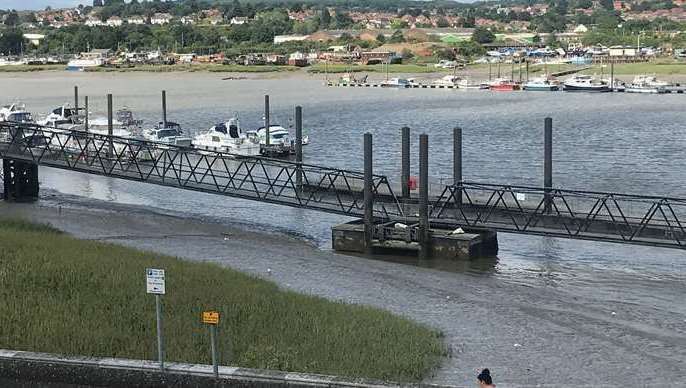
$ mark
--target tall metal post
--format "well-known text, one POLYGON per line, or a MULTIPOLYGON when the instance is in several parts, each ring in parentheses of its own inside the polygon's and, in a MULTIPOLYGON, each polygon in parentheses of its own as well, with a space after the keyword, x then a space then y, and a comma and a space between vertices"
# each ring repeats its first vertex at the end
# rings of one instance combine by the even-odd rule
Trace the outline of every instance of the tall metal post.
POLYGON ((410 177, 410 127, 402 127, 401 130, 402 139, 401 150, 401 174, 402 196, 404 198, 410 198, 409 176, 410 177))
POLYGON ((615 91, 615 87, 614 70, 614 61, 611 61, 610 66, 610 75, 611 79, 610 81, 611 87, 611 91, 613 92, 615 91))
POLYGON ((426 259, 429 255, 428 249, 429 241, 428 199, 428 134, 420 134, 419 161, 419 168, 420 172, 419 183, 419 227, 420 259, 426 259))
POLYGON ((265 95, 264 99, 265 109, 264 119, 265 123, 265 134, 266 136, 265 145, 268 146, 270 145, 270 106, 269 95, 265 95))
POLYGON ((218 369, 218 364, 219 360, 218 355, 216 343, 216 325, 210 325, 210 331, 211 351, 212 355, 213 373, 215 378, 219 378, 218 369))
POLYGON ((162 310, 161 297, 160 293, 155 295, 156 305, 157 327, 157 335, 158 355, 158 359, 160 368, 163 373, 164 371, 164 356, 163 337, 162 333, 163 329, 162 322, 162 310))
POLYGON ((87 131, 89 128, 89 100, 88 96, 85 96, 84 99, 84 103, 85 105, 84 110, 85 108, 84 123, 84 129, 87 131))
POLYGON ((162 103, 163 123, 163 128, 167 128, 167 109, 166 92, 164 89, 162 92, 162 103))
POLYGON ((462 182, 463 178, 462 173, 462 130, 459 126, 454 128, 453 137, 454 142, 453 145, 453 184, 457 192, 455 196, 456 204, 458 207, 462 205, 462 182))
MULTIPOLYGON (((113 105, 112 94, 107 94, 107 108, 108 136, 113 136, 113 105)), ((111 159, 114 154, 114 148, 113 141, 110 137, 108 145, 108 155, 111 159)))
POLYGON ((488 65, 489 63, 489 78, 488 78, 490 82, 492 79, 492 63, 489 59, 488 65))
MULTIPOLYGON (((529 62, 527 58, 526 63, 526 81, 529 82, 529 62)), ((547 77, 547 74, 546 75, 547 77)))
POLYGON ((78 86, 74 86, 74 102, 75 114, 78 115, 79 107, 79 97, 78 86))
POLYGON ((552 166, 552 131, 553 123, 552 118, 545 118, 544 125, 544 198, 544 204, 546 213, 550 212, 552 208, 552 166))
POLYGON ((298 194, 302 193, 302 163, 303 159, 302 142, 303 135, 302 134, 302 106, 296 106, 295 111, 295 130, 296 134, 295 145, 296 161, 297 165, 296 176, 296 186, 298 194))
POLYGON ((374 226, 373 210, 374 202, 372 187, 373 185, 373 156, 372 133, 365 133, 364 136, 364 223, 365 229, 365 249, 368 253, 372 253, 372 242, 374 226))

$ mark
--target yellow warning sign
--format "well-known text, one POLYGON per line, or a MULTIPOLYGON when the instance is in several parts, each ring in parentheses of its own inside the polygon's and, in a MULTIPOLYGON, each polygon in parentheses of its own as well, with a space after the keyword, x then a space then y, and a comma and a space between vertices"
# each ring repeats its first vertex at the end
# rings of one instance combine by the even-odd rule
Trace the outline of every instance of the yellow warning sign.
POLYGON ((202 322, 206 324, 218 325, 220 316, 219 312, 215 311, 206 311, 202 313, 202 322))

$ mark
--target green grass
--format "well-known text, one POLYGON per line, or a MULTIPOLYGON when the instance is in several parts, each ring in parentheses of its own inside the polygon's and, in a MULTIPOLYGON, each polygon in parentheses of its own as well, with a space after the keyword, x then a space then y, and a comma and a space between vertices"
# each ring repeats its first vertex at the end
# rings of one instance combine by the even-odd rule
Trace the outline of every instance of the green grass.
POLYGON ((292 66, 280 66, 264 65, 260 66, 254 65, 250 66, 238 65, 206 64, 177 64, 175 65, 140 65, 132 67, 120 67, 122 68, 106 67, 91 68, 86 71, 93 72, 232 72, 255 73, 292 71, 299 69, 292 66))
MULTIPOLYGON (((363 72, 386 73, 386 65, 358 65, 332 64, 326 65, 321 63, 311 66, 307 71, 311 73, 336 73, 359 72, 363 72)), ((398 64, 394 65, 390 65, 388 69, 388 73, 430 73, 451 71, 453 70, 445 70, 434 68, 432 64, 427 65, 415 64, 398 64)))
POLYGON ((64 65, 12 65, 8 66, 0 66, 0 73, 26 72, 49 71, 63 70, 67 67, 64 65))
POLYGON ((199 322, 202 310, 215 309, 222 313, 219 333, 222 364, 226 365, 406 381, 417 381, 430 374, 446 353, 439 332, 375 308, 330 301, 281 289, 276 284, 208 263, 194 263, 110 244, 76 239, 45 226, 0 217, 0 348, 77 355, 156 359, 154 297, 145 293, 145 267, 165 268, 167 280, 167 294, 163 298, 167 361, 210 363, 208 329, 199 322))

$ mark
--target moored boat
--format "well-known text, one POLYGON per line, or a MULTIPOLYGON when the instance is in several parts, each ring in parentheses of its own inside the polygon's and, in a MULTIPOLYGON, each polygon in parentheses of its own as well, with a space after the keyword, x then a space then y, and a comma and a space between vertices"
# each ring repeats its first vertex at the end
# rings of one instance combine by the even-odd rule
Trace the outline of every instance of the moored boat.
POLYGON ((497 79, 488 85, 490 89, 496 91, 515 91, 520 90, 521 86, 520 84, 512 80, 508 79, 497 79))
POLYGON ((409 80, 402 78, 391 78, 391 79, 381 82, 380 85, 381 87, 396 88, 407 88, 411 87, 411 83, 409 80))
POLYGON ((667 93, 667 86, 670 85, 666 82, 657 80, 655 76, 644 75, 640 75, 635 77, 631 84, 627 85, 625 88, 625 92, 630 93, 657 94, 667 93))
POLYGON ((192 146, 197 149, 201 150, 228 153, 238 156, 259 156, 261 149, 260 144, 256 137, 250 133, 246 134, 241 131, 239 122, 237 118, 232 118, 226 122, 218 124, 197 136, 192 141, 192 146))
POLYGON ((560 87, 560 82, 555 79, 547 77, 536 77, 538 78, 533 78, 524 84, 523 89, 527 91, 558 91, 560 87))
POLYGON ((608 82, 604 80, 599 80, 589 75, 576 75, 564 81, 563 90, 569 92, 610 92, 611 90, 610 86, 608 82))

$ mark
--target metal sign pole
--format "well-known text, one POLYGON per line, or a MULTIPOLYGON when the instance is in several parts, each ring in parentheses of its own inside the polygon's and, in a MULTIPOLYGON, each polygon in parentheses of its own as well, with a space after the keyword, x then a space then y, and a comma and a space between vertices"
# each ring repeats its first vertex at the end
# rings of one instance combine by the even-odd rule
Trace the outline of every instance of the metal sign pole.
POLYGON ((157 331, 158 353, 158 358, 161 372, 164 372, 164 353, 163 344, 162 321, 162 314, 161 295, 156 293, 156 305, 157 327, 157 331))
POLYGON ((218 358, 216 342, 216 325, 210 325, 210 336, 211 344, 212 360, 214 377, 217 378, 219 377, 218 370, 218 358))

